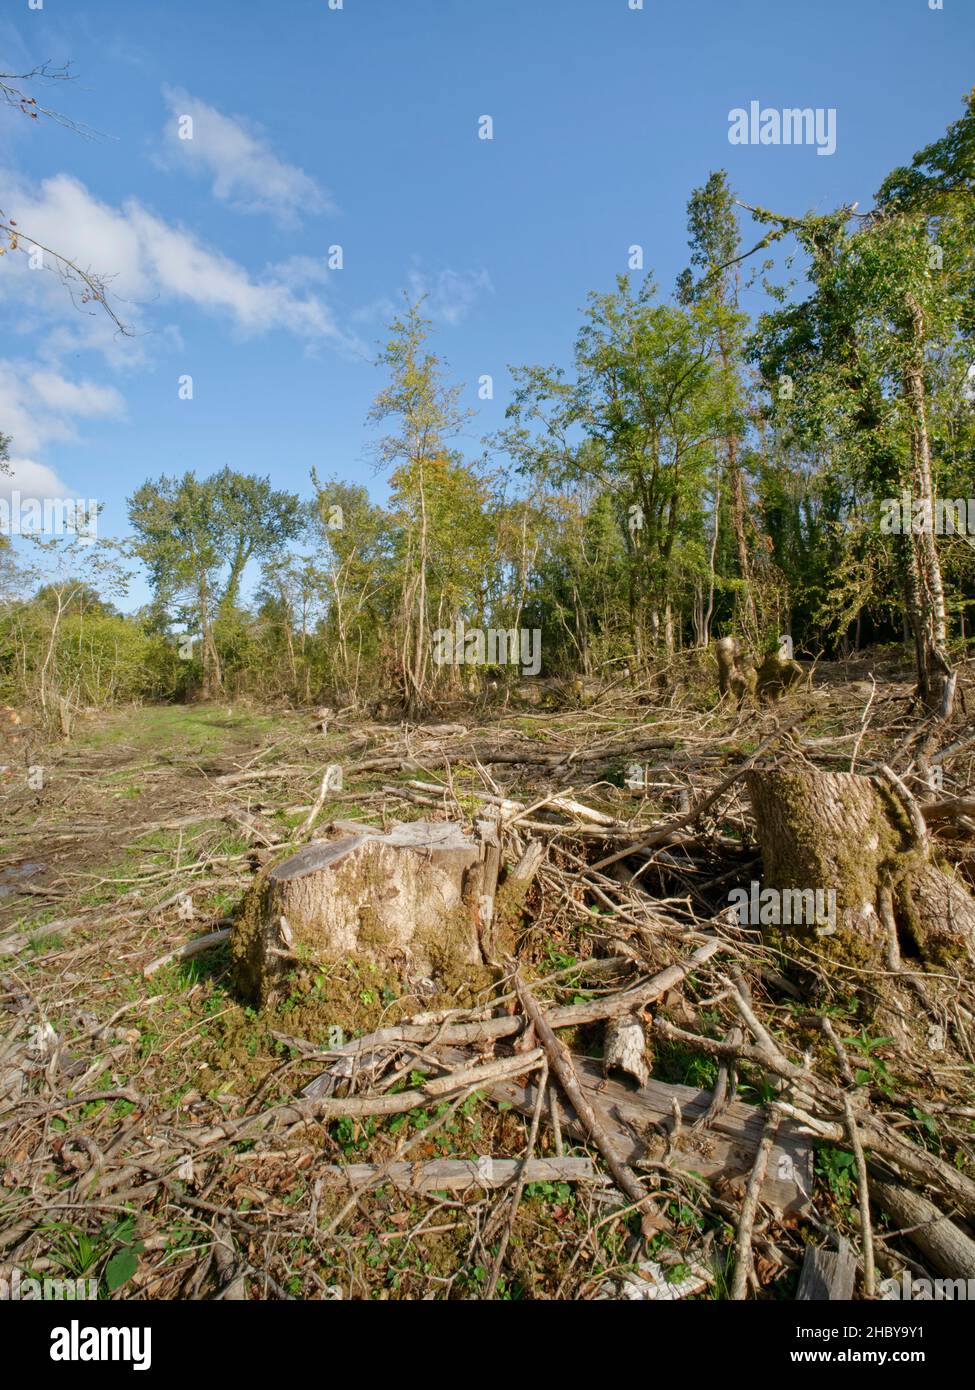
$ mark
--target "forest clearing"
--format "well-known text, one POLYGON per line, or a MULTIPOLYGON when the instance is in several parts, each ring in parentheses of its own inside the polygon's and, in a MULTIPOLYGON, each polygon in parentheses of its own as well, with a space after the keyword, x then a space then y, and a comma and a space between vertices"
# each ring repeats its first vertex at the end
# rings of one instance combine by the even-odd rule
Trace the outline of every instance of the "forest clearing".
POLYGON ((248 1370, 257 1339, 315 1365, 323 1322, 296 1352, 292 1304, 340 1303, 376 1327, 375 1305, 493 1307, 665 1304, 680 1330, 744 1352, 745 1329, 771 1369, 803 1361, 946 1363, 975 1287, 975 88, 967 71, 975 14, 952 0, 821 0, 821 4, 660 6, 637 0, 303 0, 297 5, 81 0, 71 13, 34 1, 0 24, 0 1021, 0 1300, 40 1359, 182 1374, 196 1303, 232 1305, 213 1323, 223 1375, 248 1370))
MULTIPOLYGON (((541 1298, 795 1296, 811 1251, 851 1248, 874 1287, 905 1269, 972 1278, 973 1160, 971 939, 936 965, 908 935, 895 934, 872 967, 806 937, 783 957, 729 909, 729 885, 755 878, 760 852, 743 774, 748 768, 850 771, 884 784, 877 770, 906 763, 917 746, 909 670, 869 657, 818 669, 812 690, 794 691, 772 707, 739 712, 707 700, 718 672, 689 666, 665 693, 613 692, 567 710, 561 686, 545 692, 553 707, 468 711, 465 722, 408 725, 219 705, 152 707, 91 717, 50 753, 43 793, 20 792, 6 819, 0 866, 4 1010, 3 1251, 21 1267, 80 1278, 102 1264, 126 1297, 541 1298), (257 1010, 236 989, 229 935, 262 865, 357 821, 379 827, 442 820, 491 832, 500 850, 498 902, 529 855, 532 875, 508 901, 505 963, 450 986, 416 985, 362 957, 300 962, 273 1004, 257 1010), (606 1077, 600 1061, 612 1022, 639 1019, 640 1043, 606 1077), (596 1129, 566 1102, 556 1048, 586 1089, 596 1129), (943 1217, 937 1233, 906 1234, 920 1202, 943 1217), (342 790, 318 795, 326 765, 343 767, 342 790)), ((970 875, 975 854, 975 806, 954 792, 971 784, 975 737, 934 753, 944 792, 921 810, 928 853, 970 875)))

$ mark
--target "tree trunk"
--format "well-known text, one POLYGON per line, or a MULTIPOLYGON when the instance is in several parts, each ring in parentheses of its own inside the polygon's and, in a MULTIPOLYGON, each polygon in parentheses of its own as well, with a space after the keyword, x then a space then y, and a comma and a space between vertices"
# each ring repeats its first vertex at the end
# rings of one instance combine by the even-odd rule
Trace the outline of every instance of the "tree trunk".
POLYGON ((753 639, 758 635, 758 622, 751 582, 751 569, 748 551, 746 506, 743 479, 738 460, 737 438, 732 434, 727 439, 727 471, 732 519, 739 573, 743 584, 741 602, 746 630, 753 639))
POLYGON ((47 675, 55 650, 60 623, 64 608, 63 593, 59 590, 57 594, 57 606, 54 616, 46 652, 40 671, 40 678, 39 697, 42 710, 46 712, 47 708, 47 675))
MULTIPOLYGON (((758 635, 758 619, 751 582, 751 568, 748 550, 747 511, 743 478, 738 458, 739 446, 738 434, 730 420, 725 440, 726 458, 726 474, 731 505, 732 527, 734 534, 739 573, 743 586, 740 603, 745 629, 754 641, 758 635)), ((719 329, 719 348, 723 375, 737 396, 738 388, 726 331, 719 329)), ((719 293, 719 302, 724 306, 729 288, 723 283, 719 293)), ((732 297, 733 304, 737 306, 737 282, 732 297)))
POLYGON ((675 631, 673 611, 670 601, 668 599, 664 606, 664 640, 665 652, 668 660, 672 660, 675 653, 675 631))
POLYGON ((713 507, 713 532, 709 549, 708 592, 708 601, 699 639, 701 647, 707 646, 710 640, 711 624, 713 619, 717 569, 716 564, 716 557, 720 534, 721 482, 720 464, 715 459, 715 483, 713 507))
POLYGON ((482 848, 453 824, 418 822, 396 827, 386 835, 370 829, 329 842, 314 842, 269 870, 257 882, 233 930, 231 945, 239 988, 249 998, 263 1004, 279 996, 285 976, 300 962, 322 962, 345 958, 372 963, 413 984, 429 980, 445 982, 482 965, 479 906, 482 848))
POLYGON ((919 692, 926 705, 945 719, 951 716, 957 678, 947 654, 947 621, 941 569, 934 529, 935 507, 924 375, 924 323, 922 310, 914 297, 909 295, 907 301, 912 318, 914 347, 904 378, 911 420, 912 499, 924 505, 925 526, 911 532, 910 611, 918 652, 918 678, 919 692))
POLYGON ((210 615, 210 597, 205 574, 201 574, 198 600, 200 609, 203 680, 203 690, 205 698, 216 698, 222 688, 222 675, 219 656, 210 615))

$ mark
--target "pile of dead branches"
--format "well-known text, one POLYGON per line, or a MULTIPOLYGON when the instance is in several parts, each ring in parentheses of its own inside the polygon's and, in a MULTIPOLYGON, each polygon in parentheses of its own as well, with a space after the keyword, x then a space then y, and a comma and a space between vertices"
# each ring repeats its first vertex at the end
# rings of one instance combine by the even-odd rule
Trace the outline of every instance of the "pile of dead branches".
MULTIPOLYGON (((911 960, 890 961, 892 1031, 876 1035, 856 1009, 863 970, 794 963, 726 909, 728 890, 761 863, 753 816, 742 789, 748 772, 807 766, 893 776, 939 855, 970 871, 973 840, 972 735, 913 723, 906 690, 865 687, 858 707, 828 689, 770 713, 666 714, 640 724, 595 710, 554 725, 544 740, 513 727, 331 725, 325 749, 301 726, 242 765, 205 773, 206 803, 185 824, 220 811, 250 842, 231 862, 183 861, 110 912, 116 962, 149 986, 109 1011, 86 1008, 77 992, 100 999, 105 954, 88 907, 52 925, 69 943, 50 955, 55 972, 39 990, 29 955, 38 933, 8 933, 0 989, 6 1031, 0 1049, 0 1258, 11 1268, 56 1268, 50 1231, 138 1218, 139 1296, 281 1297, 364 1293, 355 1252, 456 1236, 455 1266, 430 1278, 435 1296, 493 1295, 524 1261, 522 1227, 539 1184, 571 1188, 580 1217, 545 1296, 648 1298, 761 1294, 785 1277, 800 1296, 876 1296, 884 1274, 975 1278, 971 973, 932 973, 911 960), (514 947, 487 931, 497 979, 477 1006, 413 1010, 359 1036, 329 1040, 278 1031, 279 1054, 248 1094, 212 1093, 186 1083, 173 1098, 152 1081, 151 1062, 133 1061, 142 1026, 164 999, 152 986, 170 968, 220 948, 230 925, 180 906, 222 879, 243 887, 255 867, 316 835, 324 804, 344 801, 385 824, 397 813, 468 821, 495 847, 497 921, 507 898, 520 906, 514 947), (437 1146, 474 1104, 485 1117, 479 1140, 445 1156, 437 1146), (346 791, 326 798, 319 784, 323 762, 342 764, 346 791), (189 1233, 176 1254, 160 1230, 177 1220, 189 1233), (569 962, 554 969, 540 944, 564 943, 569 962), (350 1124, 360 1151, 353 1158, 336 1136, 350 1124), (273 812, 283 801, 296 825, 286 830, 273 812)), ((170 1056, 185 1044, 178 1033, 162 1045, 170 1056)))

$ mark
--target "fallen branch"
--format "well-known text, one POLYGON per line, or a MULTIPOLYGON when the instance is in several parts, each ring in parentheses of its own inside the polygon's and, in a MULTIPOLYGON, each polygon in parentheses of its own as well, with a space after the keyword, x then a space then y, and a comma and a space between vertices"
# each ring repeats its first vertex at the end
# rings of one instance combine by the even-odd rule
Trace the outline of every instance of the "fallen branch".
POLYGON ((607 1134, 605 1125, 584 1095, 567 1050, 559 1040, 530 991, 517 975, 515 981, 519 998, 526 1015, 533 1026, 550 1064, 580 1120, 606 1161, 616 1183, 643 1213, 645 1232, 652 1228, 656 1210, 636 1174, 624 1162, 607 1134))
MULTIPOLYGON (((443 1159, 417 1163, 405 1161, 389 1165, 381 1171, 382 1181, 398 1189, 423 1193, 439 1191, 465 1191, 470 1188, 494 1189, 507 1186, 523 1173, 525 1182, 601 1182, 601 1176, 588 1158, 518 1159, 499 1159, 486 1156, 475 1159, 443 1159)), ((382 1165, 366 1164, 333 1164, 318 1170, 328 1181, 342 1182, 354 1187, 373 1185, 382 1165)))
POLYGON ((767 1121, 755 1158, 741 1210, 735 1246, 735 1269, 729 1296, 733 1301, 745 1300, 749 1275, 754 1273, 751 1244, 754 1222, 758 1207, 759 1197, 780 1122, 778 1115, 774 1114, 767 1121))
POLYGON ((544 1054, 541 1048, 532 1052, 477 1065, 472 1065, 432 1080, 421 1088, 390 1094, 338 1098, 306 1097, 300 1100, 285 1102, 254 1115, 220 1125, 193 1138, 198 1145, 207 1146, 229 1139, 236 1141, 263 1130, 276 1121, 283 1120, 295 1125, 328 1121, 336 1119, 398 1114, 427 1105, 431 1099, 440 1099, 455 1091, 470 1088, 476 1089, 503 1077, 526 1073, 543 1065, 544 1054))
POLYGON ((214 931, 163 955, 146 966, 143 971, 143 976, 147 978, 159 969, 173 961, 189 959, 229 939, 231 935, 231 928, 227 927, 214 931))
POLYGON ((873 1246, 873 1234, 870 1218, 867 1168, 857 1123, 850 1098, 847 1093, 844 1097, 844 1110, 849 1138, 857 1166, 857 1183, 863 1257, 863 1293, 866 1298, 874 1298, 876 1291, 875 1268, 873 1246))

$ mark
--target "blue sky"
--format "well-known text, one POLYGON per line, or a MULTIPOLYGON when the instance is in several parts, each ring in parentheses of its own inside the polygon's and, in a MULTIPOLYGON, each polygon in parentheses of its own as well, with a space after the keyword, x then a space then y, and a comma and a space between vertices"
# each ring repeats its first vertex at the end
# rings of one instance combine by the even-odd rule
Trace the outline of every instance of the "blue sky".
MULTIPOLYGON (((650 0, 638 11, 626 0, 347 0, 335 11, 326 0, 50 0, 4 0, 0 18, 0 73, 70 60, 76 80, 46 89, 50 104, 102 135, 95 140, 0 107, 0 208, 30 234, 113 279, 120 313, 137 334, 119 339, 104 316, 79 313, 53 275, 37 275, 19 255, 0 258, 0 430, 13 434, 17 474, 0 488, 101 500, 100 535, 126 532, 125 499, 144 478, 192 469, 203 475, 228 464, 309 496, 310 468, 384 489, 370 462, 365 416, 383 378, 369 360, 401 290, 427 290, 439 348, 477 413, 466 444, 471 454, 504 417, 512 363, 567 361, 587 291, 610 288, 636 242, 666 294, 687 260, 685 208, 689 191, 723 166, 742 199, 792 213, 870 198, 886 172, 943 132, 975 78, 975 5, 969 0, 833 0, 650 0), (836 108, 837 152, 824 158, 813 147, 730 145, 728 112, 755 99, 765 107, 836 108), (494 401, 477 400, 480 375, 494 376, 494 401), (193 140, 178 140, 178 118, 193 116, 193 140), (477 139, 480 116, 492 116, 494 140, 477 139), (193 400, 179 400, 178 379, 193 376, 193 400), (342 246, 343 269, 328 269, 328 247, 342 246)), ((146 599, 139 580, 126 607, 146 599)), ((759 294, 747 294, 745 308, 761 310, 759 294)))

